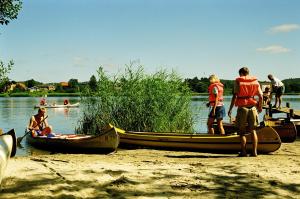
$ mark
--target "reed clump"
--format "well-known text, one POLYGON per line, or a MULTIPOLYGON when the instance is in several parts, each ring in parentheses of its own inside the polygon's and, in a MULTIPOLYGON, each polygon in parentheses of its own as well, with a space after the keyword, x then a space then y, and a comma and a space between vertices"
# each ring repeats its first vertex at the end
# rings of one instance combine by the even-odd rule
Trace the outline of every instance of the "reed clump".
POLYGON ((194 120, 192 116, 191 105, 191 97, 192 93, 188 87, 178 75, 174 72, 169 73, 165 70, 161 70, 153 74, 145 74, 144 70, 142 66, 134 67, 131 65, 127 65, 123 74, 110 77, 104 72, 102 66, 97 70, 98 76, 96 89, 87 87, 82 91, 83 114, 76 129, 77 132, 87 134, 94 134, 109 123, 126 130, 135 131, 172 132, 192 132, 194 120))

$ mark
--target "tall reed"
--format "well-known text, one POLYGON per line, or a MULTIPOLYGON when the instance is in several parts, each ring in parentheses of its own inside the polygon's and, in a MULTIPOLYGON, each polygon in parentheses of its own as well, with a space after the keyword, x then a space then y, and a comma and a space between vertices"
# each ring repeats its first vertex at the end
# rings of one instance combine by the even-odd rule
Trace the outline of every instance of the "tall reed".
POLYGON ((98 71, 97 91, 93 91, 87 87, 82 94, 83 110, 83 114, 80 120, 77 128, 77 132, 88 134, 95 134, 100 129, 109 123, 126 130, 137 131, 172 132, 193 132, 193 119, 191 109, 191 92, 187 85, 183 81, 175 72, 168 73, 167 71, 163 70, 150 75, 145 73, 143 67, 139 66, 135 69, 130 65, 125 68, 125 73, 110 78, 104 71, 101 66, 98 71))

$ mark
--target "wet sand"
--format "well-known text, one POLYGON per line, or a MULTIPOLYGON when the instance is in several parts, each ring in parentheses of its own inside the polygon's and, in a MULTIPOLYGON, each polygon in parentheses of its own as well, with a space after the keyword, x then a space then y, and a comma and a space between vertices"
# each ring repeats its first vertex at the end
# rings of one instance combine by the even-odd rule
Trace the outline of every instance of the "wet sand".
POLYGON ((293 143, 284 143, 279 150, 271 154, 252 157, 238 158, 236 154, 216 154, 196 152, 174 151, 143 149, 127 150, 121 149, 114 153, 106 155, 94 154, 66 154, 34 155, 26 157, 16 157, 11 159, 8 164, 0 193, 0 198, 16 199, 27 198, 33 199, 48 198, 173 198, 300 198, 300 139, 293 143))

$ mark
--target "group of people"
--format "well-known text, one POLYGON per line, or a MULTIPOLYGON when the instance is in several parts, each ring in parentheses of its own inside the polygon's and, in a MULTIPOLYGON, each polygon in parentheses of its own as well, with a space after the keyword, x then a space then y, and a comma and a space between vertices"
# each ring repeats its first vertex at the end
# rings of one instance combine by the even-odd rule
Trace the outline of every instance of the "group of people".
MULTIPOLYGON (((242 67, 239 71, 239 77, 237 77, 235 81, 233 90, 233 94, 228 112, 228 116, 231 117, 233 106, 237 106, 237 112, 236 116, 235 125, 237 128, 240 136, 241 146, 241 151, 239 154, 240 157, 244 157, 248 156, 246 149, 246 145, 247 141, 245 135, 247 130, 247 132, 251 133, 252 141, 252 151, 251 156, 256 157, 257 155, 257 150, 258 140, 255 128, 259 125, 258 118, 258 114, 262 112, 263 98, 263 93, 261 89, 260 85, 256 77, 250 75, 249 69, 246 67, 242 67), (258 99, 255 98, 257 95, 258 99)), ((223 119, 226 115, 223 100, 224 85, 220 81, 216 75, 212 75, 209 77, 210 85, 208 88, 209 98, 209 106, 210 110, 209 112, 207 126, 208 124, 208 133, 214 134, 213 124, 216 119, 218 127, 221 135, 226 135, 223 126, 223 119)), ((271 81, 272 87, 272 92, 275 93, 275 108, 278 102, 278 107, 282 106, 281 105, 282 99, 282 95, 284 91, 284 84, 277 78, 270 74, 268 77, 271 81)))
MULTIPOLYGON (((269 92, 269 90, 262 91, 259 83, 256 77, 250 75, 249 69, 246 66, 239 69, 239 77, 236 78, 233 90, 233 94, 227 115, 231 118, 233 106, 237 106, 237 111, 235 125, 237 127, 241 143, 241 151, 239 154, 240 157, 244 157, 248 156, 246 149, 246 131, 252 134, 252 151, 251 156, 257 157, 257 150, 258 140, 256 132, 256 128, 259 124, 258 119, 258 114, 262 112, 262 109, 264 97, 264 93, 269 92), (258 99, 255 98, 256 95, 258 99)), ((209 97, 209 101, 208 105, 210 109, 208 117, 208 133, 214 134, 214 129, 213 124, 216 119, 221 136, 226 134, 223 125, 223 119, 226 115, 223 99, 224 86, 216 75, 212 75, 209 77, 210 85, 208 88, 209 97)), ((28 128, 31 132, 33 136, 55 136, 52 132, 52 127, 48 123, 45 115, 47 109, 43 108, 39 108, 38 113, 31 117, 28 128)), ((281 107, 282 95, 284 92, 284 84, 277 78, 270 74, 269 73, 268 77, 272 85, 272 93, 275 93, 275 107, 281 107)), ((64 102, 65 105, 70 102, 66 99, 64 102)), ((40 101, 45 104, 45 100, 40 101)))

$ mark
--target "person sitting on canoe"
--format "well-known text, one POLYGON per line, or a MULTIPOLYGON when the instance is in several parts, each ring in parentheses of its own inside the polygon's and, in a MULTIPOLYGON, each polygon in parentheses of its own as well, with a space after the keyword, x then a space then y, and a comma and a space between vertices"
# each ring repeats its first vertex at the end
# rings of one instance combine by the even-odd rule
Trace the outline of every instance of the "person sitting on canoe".
POLYGON ((69 104, 69 100, 67 99, 64 100, 64 105, 68 105, 69 104))
POLYGON ((235 124, 238 129, 238 133, 240 134, 241 150, 239 157, 246 157, 247 153, 246 146, 247 140, 246 136, 247 126, 249 127, 249 132, 251 133, 252 147, 252 152, 251 156, 257 157, 257 150, 258 140, 256 132, 256 128, 258 125, 258 113, 262 112, 262 91, 258 82, 257 78, 249 75, 249 69, 246 67, 242 67, 239 71, 239 77, 236 78, 234 86, 234 90, 230 106, 228 113, 228 116, 231 117, 231 112, 234 105, 237 106, 237 111, 236 120, 235 124), (254 98, 258 95, 258 100, 254 98))
POLYGON ((44 98, 43 97, 40 101, 40 105, 42 106, 47 105, 46 99, 44 98))
POLYGON ((39 108, 37 114, 32 116, 30 119, 28 129, 31 133, 33 137, 40 136, 45 136, 53 137, 52 131, 52 127, 48 124, 47 120, 45 117, 46 109, 44 108, 39 108))
POLYGON ((223 126, 223 119, 226 115, 223 100, 223 90, 224 92, 223 85, 219 79, 216 75, 212 75, 209 77, 210 85, 208 88, 209 98, 209 112, 207 126, 208 124, 208 133, 210 134, 214 134, 214 130, 213 125, 214 121, 217 120, 217 124, 221 135, 225 135, 225 132, 223 126))

